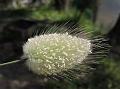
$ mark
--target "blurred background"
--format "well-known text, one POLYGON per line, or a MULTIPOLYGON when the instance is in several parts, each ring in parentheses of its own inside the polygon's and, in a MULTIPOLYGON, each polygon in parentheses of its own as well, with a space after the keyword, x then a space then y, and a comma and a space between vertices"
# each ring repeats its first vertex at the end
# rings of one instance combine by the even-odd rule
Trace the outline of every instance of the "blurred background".
POLYGON ((96 70, 93 72, 89 74, 91 75, 87 77, 82 79, 74 80, 70 82, 64 81, 66 80, 57 81, 42 79, 28 71, 29 70, 22 66, 24 63, 22 61, 19 63, 9 65, 0 67, 0 89, 120 89, 120 35, 120 0, 0 0, 0 63, 3 63, 19 59, 23 54, 22 45, 26 42, 28 38, 32 37, 33 31, 34 29, 38 29, 38 24, 40 30, 45 29, 46 25, 50 25, 51 26, 56 24, 60 25, 66 23, 67 21, 68 26, 82 26, 86 28, 84 32, 89 32, 93 31, 92 36, 96 36, 103 35, 107 38, 108 38, 108 42, 111 46, 110 51, 107 57, 103 58, 100 63, 96 66, 96 70))

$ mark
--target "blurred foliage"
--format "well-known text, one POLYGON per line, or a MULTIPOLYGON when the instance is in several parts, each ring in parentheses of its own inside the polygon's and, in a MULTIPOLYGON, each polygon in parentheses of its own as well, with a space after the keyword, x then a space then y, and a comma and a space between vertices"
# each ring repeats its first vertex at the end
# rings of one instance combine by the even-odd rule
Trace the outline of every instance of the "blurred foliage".
POLYGON ((40 8, 33 10, 30 17, 33 19, 41 20, 45 20, 56 21, 61 21, 67 19, 69 20, 75 18, 77 17, 75 16, 79 16, 80 12, 79 13, 76 9, 72 9, 67 11, 59 11, 52 9, 50 9, 47 7, 43 8, 40 8))
POLYGON ((98 36, 103 34, 101 31, 102 27, 101 27, 97 25, 93 22, 92 14, 93 14, 91 10, 92 9, 87 9, 83 12, 85 13, 82 13, 82 14, 79 21, 79 25, 82 26, 85 32, 89 34, 88 35, 92 36, 93 37, 98 36))
POLYGON ((106 70, 106 75, 107 73, 109 77, 108 80, 108 88, 111 89, 120 89, 120 84, 119 86, 120 82, 120 63, 119 59, 108 59, 104 61, 104 63, 106 70))
POLYGON ((7 19, 13 19, 20 18, 18 19, 23 18, 24 18, 28 17, 30 12, 31 12, 31 10, 23 9, 16 9, 18 10, 14 9, 15 10, 9 9, 11 10, 0 10, 0 19, 4 19, 2 20, 7 19))
POLYGON ((119 86, 120 82, 120 69, 119 71, 120 67, 120 64, 119 66, 120 62, 120 61, 110 58, 104 58, 102 63, 98 66, 94 74, 94 76, 92 76, 91 81, 91 83, 89 85, 89 89, 120 89, 120 84, 119 86))

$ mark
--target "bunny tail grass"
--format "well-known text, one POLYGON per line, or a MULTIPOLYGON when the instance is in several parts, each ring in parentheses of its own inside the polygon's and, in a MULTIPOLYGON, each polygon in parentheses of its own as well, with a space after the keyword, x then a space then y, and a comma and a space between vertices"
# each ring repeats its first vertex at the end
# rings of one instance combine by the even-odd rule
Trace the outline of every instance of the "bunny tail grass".
POLYGON ((61 25, 59 26, 49 26, 44 29, 42 33, 41 30, 41 29, 34 30, 34 33, 32 34, 36 34, 31 38, 30 37, 26 43, 25 43, 23 47, 24 55, 28 58, 25 63, 28 68, 34 73, 38 75, 41 75, 54 78, 56 79, 56 77, 63 78, 73 79, 78 78, 84 75, 90 71, 85 71, 88 69, 93 69, 88 65, 97 62, 91 59, 97 59, 101 58, 107 54, 103 53, 106 52, 107 48, 105 43, 102 38, 89 39, 87 35, 90 33, 85 33, 81 28, 71 27, 66 27, 65 25, 61 25))

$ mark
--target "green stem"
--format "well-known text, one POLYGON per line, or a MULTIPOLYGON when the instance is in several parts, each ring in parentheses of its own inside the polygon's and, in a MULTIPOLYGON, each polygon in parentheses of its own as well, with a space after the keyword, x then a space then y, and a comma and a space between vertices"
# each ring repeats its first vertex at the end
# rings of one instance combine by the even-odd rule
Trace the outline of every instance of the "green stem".
POLYGON ((5 63, 0 64, 0 68, 2 66, 5 66, 11 64, 17 63, 23 60, 16 60, 14 61, 13 61, 5 63))
POLYGON ((22 60, 16 60, 14 61, 13 61, 5 63, 0 64, 0 66, 3 66, 11 64, 20 62, 22 60))

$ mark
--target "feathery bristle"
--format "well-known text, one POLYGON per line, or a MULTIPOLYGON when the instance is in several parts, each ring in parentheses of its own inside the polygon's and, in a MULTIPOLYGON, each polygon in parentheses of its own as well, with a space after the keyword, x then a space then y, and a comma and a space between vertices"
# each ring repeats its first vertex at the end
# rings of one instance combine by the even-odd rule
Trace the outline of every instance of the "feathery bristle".
POLYGON ((27 59, 26 63, 30 70, 37 74, 41 74, 46 76, 49 75, 55 75, 57 73, 64 72, 62 71, 67 71, 67 70, 72 68, 76 65, 80 63, 82 63, 83 59, 84 61, 88 55, 89 54, 91 53, 91 44, 90 40, 85 39, 74 36, 72 36, 67 33, 60 34, 56 33, 52 33, 54 34, 45 34, 37 36, 34 37, 29 39, 26 43, 23 48, 24 50, 25 55, 28 57, 28 61, 27 59))

